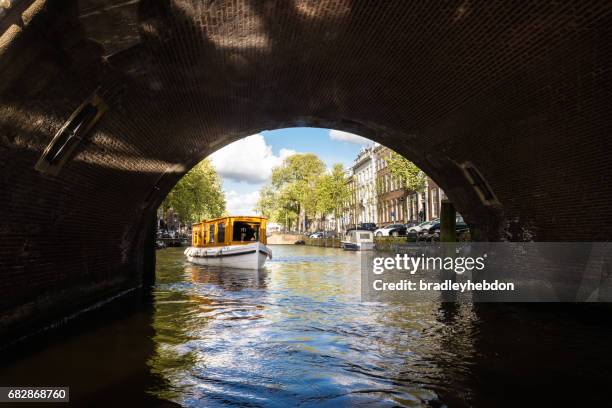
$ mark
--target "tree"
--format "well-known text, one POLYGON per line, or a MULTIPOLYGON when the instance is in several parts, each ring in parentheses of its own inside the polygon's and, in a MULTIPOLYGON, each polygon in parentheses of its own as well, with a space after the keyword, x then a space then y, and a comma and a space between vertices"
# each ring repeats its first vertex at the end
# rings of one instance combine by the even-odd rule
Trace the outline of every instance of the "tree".
POLYGON ((259 192, 259 198, 257 203, 254 209, 257 213, 271 220, 275 219, 275 215, 277 204, 277 195, 273 189, 270 185, 265 185, 259 192))
POLYGON ((208 159, 202 161, 192 168, 188 173, 184 175, 166 197, 162 204, 162 208, 165 212, 170 208, 177 212, 184 222, 192 223, 204 219, 218 217, 223 215, 225 211, 225 199, 224 194, 221 188, 221 182, 220 178, 208 159))
POLYGON ((316 201, 316 207, 317 213, 323 217, 327 214, 333 214, 336 221, 336 227, 339 231, 340 225, 339 219, 343 208, 350 195, 350 190, 348 186, 344 169, 342 164, 337 163, 333 165, 331 172, 320 177, 317 182, 315 191, 316 201))
POLYGON ((259 192, 259 198, 254 210, 258 213, 269 219, 270 221, 280 223, 287 229, 291 229, 297 219, 297 213, 295 209, 296 204, 288 197, 286 191, 276 191, 272 185, 265 185, 259 192))
POLYGON ((409 191, 422 192, 426 183, 426 177, 422 170, 413 163, 397 153, 392 151, 389 157, 386 159, 388 168, 391 174, 404 184, 404 187, 409 191))
POLYGON ((282 205, 283 210, 287 215, 291 212, 295 211, 298 216, 298 230, 306 230, 306 217, 314 214, 316 210, 316 197, 314 193, 317 181, 325 171, 325 165, 316 155, 309 153, 304 154, 297 154, 287 157, 280 166, 273 170, 272 175, 271 185, 274 190, 279 192, 280 205, 282 205))
POLYGON ((298 229, 305 230, 305 221, 306 217, 324 216, 329 213, 333 213, 337 221, 340 216, 344 205, 349 198, 350 192, 347 182, 344 169, 341 164, 335 164, 329 173, 325 173, 325 165, 315 154, 297 154, 285 159, 281 166, 273 169, 271 182, 260 190, 260 196, 255 210, 272 220, 281 224, 290 229, 297 223, 298 229))

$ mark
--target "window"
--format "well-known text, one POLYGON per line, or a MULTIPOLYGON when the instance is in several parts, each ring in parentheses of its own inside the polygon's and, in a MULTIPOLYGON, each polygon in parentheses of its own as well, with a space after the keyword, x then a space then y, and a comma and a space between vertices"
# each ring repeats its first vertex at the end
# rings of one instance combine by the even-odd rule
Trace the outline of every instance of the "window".
POLYGON ((213 243, 215 242, 214 235, 215 229, 215 225, 213 224, 212 223, 209 227, 209 243, 213 243))
POLYGON ((199 233, 197 227, 193 227, 192 230, 192 243, 195 247, 196 246, 199 244, 199 233))
POLYGON ((195 245, 197 246, 203 244, 204 242, 202 235, 203 235, 203 232, 200 226, 196 226, 198 227, 194 227, 192 233, 194 238, 193 239, 195 245))
POLYGON ((225 224, 223 223, 219 223, 218 226, 218 230, 217 237, 219 242, 222 243, 225 241, 225 224))
POLYGON ((257 223, 235 222, 233 228, 233 234, 232 241, 244 242, 257 241, 259 240, 259 231, 260 225, 257 223))
POLYGON ((432 203, 432 217, 438 217, 439 213, 439 206, 438 193, 438 189, 434 187, 431 191, 432 203))

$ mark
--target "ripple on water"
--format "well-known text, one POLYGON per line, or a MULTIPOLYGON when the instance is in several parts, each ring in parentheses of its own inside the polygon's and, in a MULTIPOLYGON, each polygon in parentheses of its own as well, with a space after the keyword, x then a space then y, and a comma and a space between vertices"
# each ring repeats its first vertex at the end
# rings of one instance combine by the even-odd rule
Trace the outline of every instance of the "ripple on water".
MULTIPOLYGON (((169 395, 167 389, 157 391, 186 406, 390 406, 436 405, 439 390, 448 382, 449 371, 461 372, 461 364, 442 370, 440 364, 453 359, 453 353, 444 355, 441 351, 460 333, 444 331, 445 325, 437 317, 437 305, 387 305, 379 303, 361 303, 359 288, 360 261, 357 255, 331 249, 289 246, 275 248, 275 257, 262 272, 206 268, 175 262, 165 270, 164 284, 157 289, 155 318, 157 354, 151 363, 167 381, 173 391, 169 395)), ((467 343, 462 352, 470 351, 467 343)))

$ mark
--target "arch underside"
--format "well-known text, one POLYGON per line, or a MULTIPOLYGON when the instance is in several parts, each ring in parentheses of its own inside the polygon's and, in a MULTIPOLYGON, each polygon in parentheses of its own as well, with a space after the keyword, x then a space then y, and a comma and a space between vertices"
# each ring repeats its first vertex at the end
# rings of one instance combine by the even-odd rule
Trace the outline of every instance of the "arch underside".
POLYGON ((40 315, 43 320, 65 312, 68 302, 74 308, 140 283, 147 267, 144 241, 151 216, 167 192, 194 163, 228 143, 262 130, 298 126, 316 126, 352 132, 382 143, 414 161, 444 189, 480 240, 506 239, 508 228, 539 241, 598 241, 612 238, 609 134, 611 129, 610 39, 612 4, 606 0, 559 3, 491 1, 432 4, 427 2, 297 1, 58 1, 25 2, 0 22, 3 33, 0 51, 0 160, 2 172, 0 309, 4 310, 0 331, 18 332, 25 317, 40 315), (46 177, 33 169, 37 159, 73 111, 97 89, 110 108, 57 177, 46 177), (470 161, 484 177, 500 203, 484 205, 459 167, 470 161))

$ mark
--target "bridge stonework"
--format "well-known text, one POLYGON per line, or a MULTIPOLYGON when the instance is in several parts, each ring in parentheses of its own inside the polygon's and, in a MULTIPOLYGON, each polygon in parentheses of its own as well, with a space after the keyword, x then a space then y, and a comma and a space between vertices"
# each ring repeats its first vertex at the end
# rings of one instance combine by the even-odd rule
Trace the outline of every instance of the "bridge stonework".
POLYGON ((444 190, 472 228, 475 240, 512 239, 598 241, 612 239, 612 194, 610 148, 612 92, 611 75, 612 3, 606 0, 562 2, 520 1, 429 2, 344 0, 314 1, 155 1, 39 0, 18 2, 0 22, 0 196, 0 339, 13 338, 111 295, 138 286, 151 272, 151 248, 146 243, 152 214, 176 181, 195 163, 226 144, 262 130, 296 126, 318 126, 357 133, 395 149, 425 170, 444 190), (96 92, 109 108, 56 175, 43 175, 34 168, 43 151, 77 107, 96 92), (474 166, 495 198, 484 203, 461 166, 474 166))

